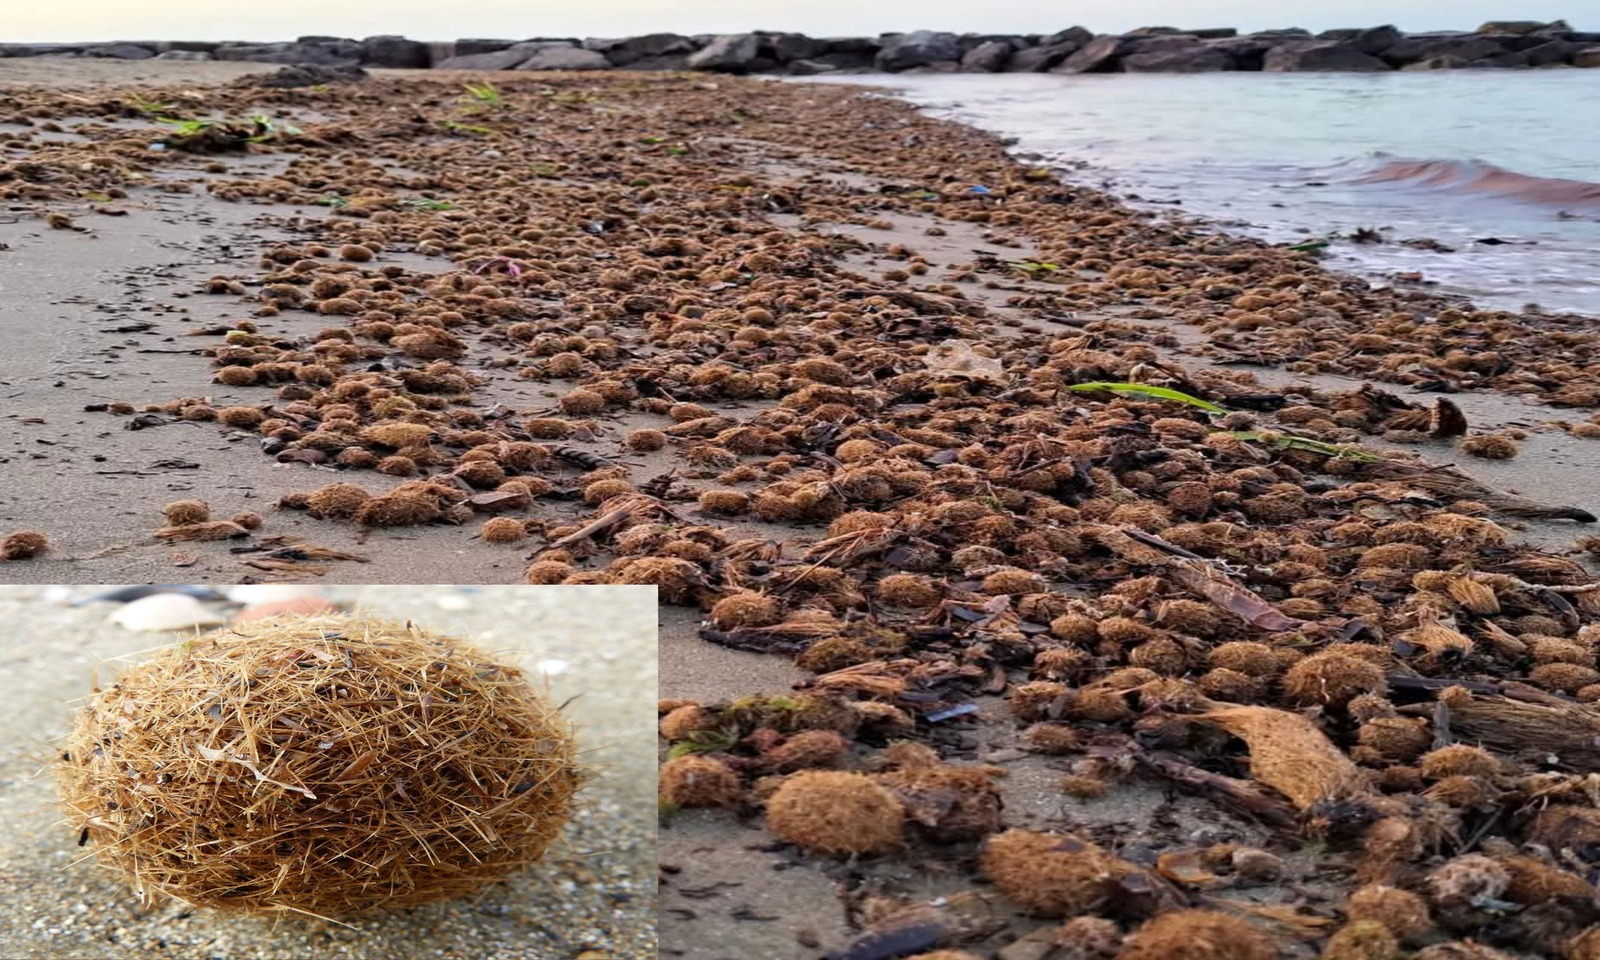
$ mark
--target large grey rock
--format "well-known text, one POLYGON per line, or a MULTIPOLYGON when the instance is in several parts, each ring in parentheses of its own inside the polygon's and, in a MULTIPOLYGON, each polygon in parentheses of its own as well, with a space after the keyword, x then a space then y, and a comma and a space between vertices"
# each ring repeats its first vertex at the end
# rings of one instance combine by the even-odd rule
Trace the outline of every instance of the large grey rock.
POLYGON ((1382 58, 1394 65, 1403 65, 1448 56, 1470 61, 1493 55, 1504 49, 1501 44, 1485 36, 1468 33, 1437 33, 1433 34, 1416 34, 1405 37, 1382 52, 1382 58))
POLYGON ((604 54, 594 51, 566 47, 544 49, 515 67, 519 71, 560 70, 590 70, 611 69, 613 65, 604 54))
POLYGON ((1068 74, 1112 72, 1118 69, 1118 59, 1137 43, 1139 38, 1113 35, 1098 36, 1060 63, 1049 72, 1068 74))
POLYGON ((1397 43, 1405 36, 1393 24, 1367 28, 1359 31, 1351 38, 1352 42, 1360 51, 1377 57, 1397 43))
POLYGON ((400 69, 422 69, 431 65, 428 44, 394 35, 381 35, 364 38, 361 42, 361 62, 369 66, 400 69))
POLYGON ((128 60, 152 59, 156 54, 155 50, 150 47, 129 43, 113 43, 96 46, 92 46, 84 50, 82 55, 88 57, 128 60))
POLYGON ((1272 72, 1342 71, 1377 72, 1391 69, 1390 65, 1383 60, 1363 52, 1349 41, 1311 41, 1291 41, 1274 46, 1265 54, 1262 70, 1272 72))
POLYGON ((213 60, 213 56, 210 52, 189 50, 168 50, 156 55, 153 59, 167 61, 208 61, 213 60))
POLYGON ((1235 60, 1222 48, 1203 44, 1197 40, 1189 45, 1128 54, 1120 60, 1123 71, 1134 73, 1189 73, 1222 71, 1236 69, 1235 60))
POLYGON ((1584 45, 1567 40, 1552 39, 1523 53, 1529 65, 1535 67, 1541 67, 1569 63, 1576 52, 1582 49, 1584 45))
POLYGON ((687 66, 691 69, 735 73, 749 72, 760 56, 761 38, 756 33, 719 36, 697 52, 688 57, 687 66))
POLYGON ((1095 38, 1095 33, 1082 26, 1073 26, 1041 39, 1038 45, 1043 46, 1051 46, 1070 43, 1078 47, 1084 46, 1095 38))
POLYGON ((250 44, 221 46, 213 53, 216 60, 260 62, 285 64, 352 65, 359 63, 360 45, 353 42, 333 41, 308 44, 296 43, 250 44))
POLYGON ((653 33, 635 37, 607 40, 584 40, 583 48, 604 54, 611 64, 618 67, 627 67, 642 60, 672 56, 686 57, 695 51, 695 45, 688 37, 674 33, 653 33))
POLYGON ((1277 40, 1302 39, 1312 39, 1311 32, 1302 28, 1284 28, 1256 31, 1247 36, 1277 40))
POLYGON ((1361 32, 1361 28, 1336 28, 1324 30, 1316 34, 1314 40, 1352 40, 1361 32))
POLYGON ((1014 53, 1011 42, 1001 41, 988 41, 969 50, 961 59, 961 69, 970 72, 996 72, 1002 69, 1014 53))
POLYGON ((518 41, 506 39, 467 38, 454 41, 454 56, 468 56, 483 53, 489 53, 508 49, 518 41))
POLYGON ((497 51, 454 56, 434 65, 438 69, 498 71, 515 69, 538 53, 555 49, 575 49, 568 41, 525 41, 497 51))
POLYGON ((1209 28, 1193 29, 1185 31, 1202 40, 1219 39, 1230 39, 1238 36, 1237 28, 1226 27, 1224 28, 1209 28))
POLYGON ((959 62, 962 55, 958 40, 954 34, 921 30, 886 37, 875 59, 878 69, 890 72, 898 72, 942 61, 959 62))
POLYGON ((1030 47, 1017 51, 1011 56, 1004 68, 1008 72, 1042 72, 1050 70, 1063 62, 1080 48, 1080 44, 1072 40, 1058 43, 1030 47))

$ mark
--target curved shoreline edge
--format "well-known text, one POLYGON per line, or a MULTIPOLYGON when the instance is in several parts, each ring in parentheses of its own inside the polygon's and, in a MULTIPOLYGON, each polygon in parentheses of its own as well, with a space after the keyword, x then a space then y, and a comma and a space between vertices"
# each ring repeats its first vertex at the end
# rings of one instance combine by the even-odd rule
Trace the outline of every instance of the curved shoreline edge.
POLYGON ((1063 74, 1129 72, 1187 73, 1226 71, 1291 72, 1370 72, 1443 69, 1515 69, 1600 66, 1600 32, 1576 30, 1561 21, 1490 21, 1473 30, 1406 34, 1391 25, 1312 32, 1298 28, 1241 33, 1233 28, 1148 27, 1122 34, 1099 34, 1079 25, 1050 34, 961 34, 921 30, 870 37, 814 38, 799 33, 760 31, 719 35, 648 34, 624 38, 459 39, 432 43, 389 34, 358 39, 312 35, 285 42, 201 41, 126 41, 63 43, 0 43, 0 58, 52 56, 137 60, 221 60, 353 68, 499 70, 701 70, 720 73, 808 75, 871 72, 1043 72, 1063 74))

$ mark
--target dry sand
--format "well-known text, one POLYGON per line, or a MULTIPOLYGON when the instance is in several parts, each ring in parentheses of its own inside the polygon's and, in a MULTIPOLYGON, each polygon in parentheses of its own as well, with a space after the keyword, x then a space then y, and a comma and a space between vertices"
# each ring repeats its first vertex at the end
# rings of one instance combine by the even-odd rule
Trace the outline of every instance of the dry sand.
POLYGON ((119 876, 87 862, 56 808, 46 767, 71 719, 71 702, 87 693, 96 664, 105 678, 108 658, 133 656, 165 641, 160 635, 131 633, 105 622, 111 603, 69 608, 64 602, 93 595, 98 587, 4 586, 0 596, 0 724, 8 733, 0 747, 0 956, 11 958, 272 958, 339 957, 405 960, 424 957, 511 960, 643 960, 656 956, 656 842, 652 692, 656 686, 655 600, 652 588, 381 586, 327 588, 331 597, 388 617, 411 619, 441 633, 475 639, 531 672, 549 671, 549 690, 578 727, 581 748, 599 776, 584 792, 585 806, 544 862, 472 899, 445 902, 336 927, 314 921, 237 918, 171 903, 147 909, 137 905, 119 876))

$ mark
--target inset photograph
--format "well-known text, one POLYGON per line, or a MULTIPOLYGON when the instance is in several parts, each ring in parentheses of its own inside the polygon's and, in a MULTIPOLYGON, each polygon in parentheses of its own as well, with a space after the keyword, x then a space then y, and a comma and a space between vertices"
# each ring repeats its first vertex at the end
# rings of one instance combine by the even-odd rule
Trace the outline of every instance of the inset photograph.
POLYGON ((656 591, 647 587, 256 585, 0 586, 0 822, 0 956, 42 958, 486 957, 640 960, 656 957, 656 817, 651 795, 655 779, 656 591))

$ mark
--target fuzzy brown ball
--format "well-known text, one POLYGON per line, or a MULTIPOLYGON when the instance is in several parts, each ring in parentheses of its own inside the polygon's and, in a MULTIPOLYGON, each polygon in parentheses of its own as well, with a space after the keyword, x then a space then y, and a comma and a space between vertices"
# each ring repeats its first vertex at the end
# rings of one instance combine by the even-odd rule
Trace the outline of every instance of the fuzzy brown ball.
POLYGON ((0 539, 0 560, 9 561, 17 561, 36 558, 49 549, 49 542, 45 534, 36 531, 25 530, 13 532, 0 539))
POLYGON ((179 526, 207 522, 211 517, 209 506, 202 500, 191 499, 171 502, 163 507, 163 515, 168 526, 179 526))
POLYGON ((94 695, 80 714, 57 767, 61 791, 74 830, 84 830, 102 864, 121 869, 141 895, 165 893, 187 903, 249 913, 289 911, 335 917, 471 894, 539 858, 561 830, 583 778, 569 726, 512 668, 497 663, 469 644, 367 617, 280 617, 233 627, 168 648, 94 695), (220 688, 233 690, 227 710, 208 710, 220 688), (132 780, 127 770, 162 771, 132 780))
POLYGON ((664 801, 679 807, 715 807, 730 806, 737 803, 742 793, 742 787, 738 775, 724 763, 711 758, 694 755, 687 755, 666 761, 659 769, 659 796, 664 801))
POLYGON ((900 845, 905 815, 903 806, 891 793, 864 775, 846 772, 812 771, 793 775, 782 783, 767 802, 767 827, 786 841, 813 853, 833 855, 882 852, 900 845))

